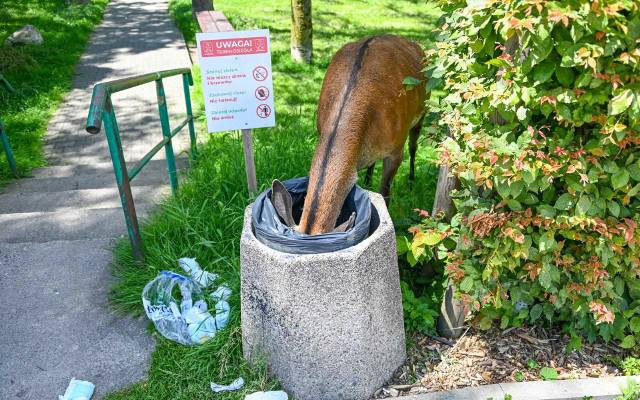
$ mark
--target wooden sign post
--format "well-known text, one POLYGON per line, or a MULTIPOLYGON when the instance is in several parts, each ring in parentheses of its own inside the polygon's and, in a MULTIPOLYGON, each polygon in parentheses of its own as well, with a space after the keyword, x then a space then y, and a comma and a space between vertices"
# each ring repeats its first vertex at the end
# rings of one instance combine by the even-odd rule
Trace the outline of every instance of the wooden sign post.
POLYGON ((275 126, 269 30, 234 31, 222 13, 209 10, 195 13, 202 31, 196 35, 198 59, 201 70, 206 119, 209 133, 241 129, 245 166, 249 192, 254 195, 257 191, 257 183, 252 144, 252 128, 275 126))
POLYGON ((253 194, 257 193, 257 186, 256 173, 253 155, 252 136, 252 129, 242 129, 242 136, 243 148, 245 164, 246 174, 249 192, 253 194))

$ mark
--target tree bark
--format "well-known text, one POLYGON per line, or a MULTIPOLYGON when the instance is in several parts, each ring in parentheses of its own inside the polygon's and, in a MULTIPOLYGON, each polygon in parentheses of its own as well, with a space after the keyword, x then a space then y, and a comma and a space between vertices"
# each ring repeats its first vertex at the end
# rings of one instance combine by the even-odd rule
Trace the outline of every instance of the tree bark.
POLYGON ((449 167, 445 165, 441 165, 439 169, 436 192, 432 211, 432 215, 435 216, 439 213, 444 213, 446 221, 449 221, 453 215, 455 210, 453 204, 450 194, 450 192, 458 187, 458 180, 455 176, 451 176, 449 167))
POLYGON ((291 56, 294 61, 298 62, 311 63, 312 59, 312 13, 311 0, 291 0, 291 56))
MULTIPOLYGON (((441 312, 438 319, 437 326, 437 330, 440 335, 447 338, 452 339, 458 338, 463 332, 464 319, 469 312, 461 300, 454 298, 455 288, 454 284, 449 284, 446 290, 441 306, 441 312)), ((443 211, 449 220, 453 215, 453 206, 449 191, 457 187, 458 181, 456 177, 449 177, 449 167, 442 165, 440 169, 435 200, 432 215, 436 215, 437 212, 443 211)), ((513 56, 519 45, 519 37, 516 35, 512 35, 505 44, 504 53, 513 56)), ((507 122, 500 115, 497 110, 494 110, 489 117, 491 122, 498 125, 503 125, 507 122)), ((524 63, 524 58, 518 61, 524 63)))
MULTIPOLYGON (((441 306, 440 314, 437 323, 437 331, 440 336, 451 339, 457 339, 463 332, 464 320, 467 312, 462 301, 454 297, 455 288, 453 284, 449 284, 446 290, 441 306)), ((457 188, 459 184, 458 178, 451 175, 448 165, 440 165, 436 192, 432 211, 432 215, 435 216, 440 213, 444 213, 445 220, 449 221, 453 215, 455 211, 452 200, 450 195, 451 191, 457 188)), ((447 136, 451 137, 450 132, 447 136)))

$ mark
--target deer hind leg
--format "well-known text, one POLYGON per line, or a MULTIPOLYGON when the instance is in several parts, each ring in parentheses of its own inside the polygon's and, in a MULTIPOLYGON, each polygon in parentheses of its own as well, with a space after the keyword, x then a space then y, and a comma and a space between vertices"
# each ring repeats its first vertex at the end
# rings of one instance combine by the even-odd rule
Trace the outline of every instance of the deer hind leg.
POLYGON ((373 164, 368 167, 366 172, 364 182, 365 186, 370 186, 372 182, 372 178, 375 166, 375 161, 373 164))
POLYGON ((415 126, 410 129, 409 138, 410 167, 409 179, 414 181, 415 175, 415 159, 418 143, 419 138, 422 126, 423 118, 421 118, 416 124, 415 126))
POLYGON ((403 159, 403 152, 401 148, 399 151, 383 159, 383 171, 380 186, 379 192, 384 198, 387 205, 388 205, 389 201, 391 184, 403 159))

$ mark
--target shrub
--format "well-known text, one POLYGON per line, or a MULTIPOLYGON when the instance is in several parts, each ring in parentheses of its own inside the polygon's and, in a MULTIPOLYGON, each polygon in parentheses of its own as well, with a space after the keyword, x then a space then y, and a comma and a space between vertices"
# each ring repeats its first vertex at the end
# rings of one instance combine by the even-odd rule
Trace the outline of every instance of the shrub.
POLYGON ((626 357, 621 363, 621 366, 623 371, 627 376, 636 375, 640 374, 640 359, 634 357, 628 356, 630 357, 626 357))
MULTIPOLYGON (((427 55, 435 61, 426 71, 429 89, 442 88, 444 96, 430 104, 441 126, 447 129, 450 136, 442 142, 440 163, 447 164, 460 181, 460 189, 453 194, 457 212, 448 228, 436 227, 444 237, 458 241, 454 250, 445 249, 439 239, 435 244, 446 260, 446 274, 456 285, 462 298, 477 313, 481 327, 488 327, 497 318, 504 327, 544 321, 562 324, 570 333, 620 341, 621 347, 632 347, 640 337, 640 237, 637 232, 640 185, 640 68, 640 14, 638 1, 532 0, 470 0, 441 2, 446 11, 435 48, 427 55)), ((414 240, 408 248, 428 247, 437 237, 424 234, 434 230, 433 221, 414 228, 414 240)))

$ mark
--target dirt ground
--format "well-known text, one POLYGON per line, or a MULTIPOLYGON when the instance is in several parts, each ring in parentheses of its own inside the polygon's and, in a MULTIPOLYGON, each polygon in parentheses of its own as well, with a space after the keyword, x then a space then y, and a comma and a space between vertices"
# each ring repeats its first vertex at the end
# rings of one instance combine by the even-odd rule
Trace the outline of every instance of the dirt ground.
POLYGON ((558 329, 531 328, 512 328, 505 330, 493 329, 483 332, 470 327, 463 336, 455 342, 433 336, 415 334, 410 339, 407 361, 396 373, 392 381, 386 386, 376 392, 374 398, 383 398, 447 390, 465 387, 508 382, 542 380, 541 370, 545 367, 555 369, 557 373, 557 379, 569 379, 614 376, 623 374, 614 364, 613 360, 623 358, 626 354, 624 350, 605 342, 584 343, 580 351, 573 351, 567 354, 566 347, 570 337, 558 329))

